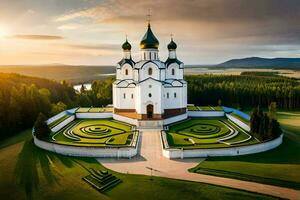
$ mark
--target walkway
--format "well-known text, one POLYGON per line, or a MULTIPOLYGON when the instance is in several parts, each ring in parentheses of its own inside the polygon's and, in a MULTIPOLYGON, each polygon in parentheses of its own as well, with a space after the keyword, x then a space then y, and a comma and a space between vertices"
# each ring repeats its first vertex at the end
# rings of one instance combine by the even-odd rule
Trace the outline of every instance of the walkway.
POLYGON ((201 158, 197 159, 182 159, 171 160, 162 156, 161 144, 159 131, 152 131, 150 130, 141 132, 140 149, 140 155, 130 159, 98 159, 99 162, 106 167, 115 171, 123 173, 151 175, 149 168, 153 168, 152 172, 154 176, 158 176, 176 179, 193 181, 206 183, 240 189, 265 194, 292 199, 300 199, 300 191, 292 189, 262 184, 253 182, 243 181, 235 179, 225 178, 207 175, 193 173, 189 173, 187 170, 195 166, 205 159, 201 158))

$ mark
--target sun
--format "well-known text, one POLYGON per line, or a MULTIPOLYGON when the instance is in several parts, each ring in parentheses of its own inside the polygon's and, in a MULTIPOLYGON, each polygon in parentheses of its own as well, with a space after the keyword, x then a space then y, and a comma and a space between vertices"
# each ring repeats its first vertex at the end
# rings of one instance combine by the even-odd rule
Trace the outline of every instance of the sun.
POLYGON ((5 27, 1 26, 0 27, 0 38, 3 38, 7 36, 8 34, 7 29, 5 27))

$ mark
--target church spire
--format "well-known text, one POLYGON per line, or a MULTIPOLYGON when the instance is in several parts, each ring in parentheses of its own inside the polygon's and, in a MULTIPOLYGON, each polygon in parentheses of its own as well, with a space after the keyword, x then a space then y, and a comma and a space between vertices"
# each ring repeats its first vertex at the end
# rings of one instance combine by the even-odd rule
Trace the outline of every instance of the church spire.
POLYGON ((171 34, 171 40, 167 47, 169 51, 169 58, 171 59, 175 59, 176 57, 176 53, 177 45, 173 40, 173 34, 171 34))

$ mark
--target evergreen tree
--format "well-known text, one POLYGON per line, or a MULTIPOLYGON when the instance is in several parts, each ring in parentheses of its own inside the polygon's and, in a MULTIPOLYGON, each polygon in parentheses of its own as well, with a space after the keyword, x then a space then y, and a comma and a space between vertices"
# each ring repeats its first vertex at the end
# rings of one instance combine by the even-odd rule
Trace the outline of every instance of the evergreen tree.
POLYGON ((47 118, 46 117, 43 113, 39 113, 39 114, 34 125, 34 132, 36 137, 40 139, 42 139, 46 138, 50 136, 51 131, 49 127, 46 122, 47 118))

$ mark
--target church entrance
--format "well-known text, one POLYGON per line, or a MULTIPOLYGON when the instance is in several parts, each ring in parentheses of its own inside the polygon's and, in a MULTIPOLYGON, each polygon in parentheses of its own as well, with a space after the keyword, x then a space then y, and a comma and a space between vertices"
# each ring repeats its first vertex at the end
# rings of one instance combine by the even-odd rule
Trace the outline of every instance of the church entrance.
POLYGON ((147 117, 148 119, 152 119, 153 117, 153 106, 154 105, 151 104, 147 105, 147 117))

